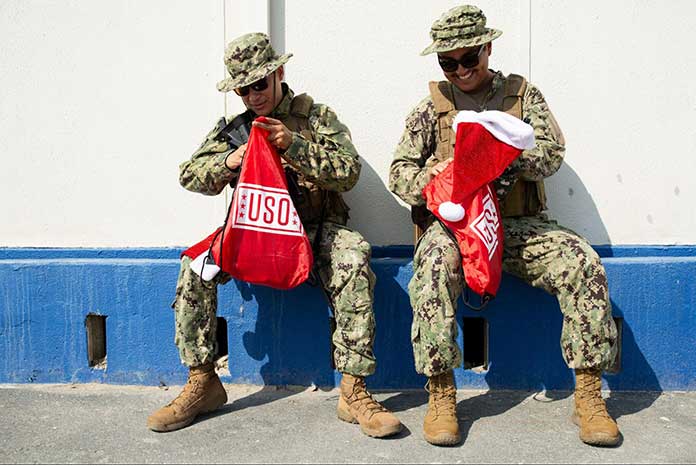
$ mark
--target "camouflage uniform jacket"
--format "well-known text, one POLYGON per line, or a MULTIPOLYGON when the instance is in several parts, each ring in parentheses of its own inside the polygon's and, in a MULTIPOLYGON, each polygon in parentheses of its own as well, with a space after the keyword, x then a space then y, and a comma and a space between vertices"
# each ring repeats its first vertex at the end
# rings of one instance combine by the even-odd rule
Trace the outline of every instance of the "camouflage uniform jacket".
MULTIPOLYGON (((389 180, 389 189, 411 206, 424 205, 422 190, 430 180, 427 170, 438 162, 434 157, 437 141, 437 116, 432 99, 429 95, 419 103, 406 118, 406 128, 396 149, 390 169, 389 180)), ((561 165, 565 150, 565 139, 540 90, 528 82, 522 103, 523 111, 523 120, 534 128, 536 147, 521 154, 495 182, 499 200, 504 198, 518 177, 530 181, 539 181, 555 173, 561 165)), ((504 88, 506 78, 502 73, 496 72, 490 90, 479 104, 481 110, 487 110, 486 104, 499 92, 504 88)), ((455 94, 462 91, 455 90, 455 94)))
MULTIPOLYGON (((339 121, 334 111, 325 105, 314 103, 310 111, 308 121, 310 127, 306 136, 311 136, 311 140, 298 133, 293 133, 292 143, 281 155, 284 165, 290 167, 297 175, 301 189, 308 193, 327 192, 328 198, 324 220, 342 224, 346 223, 348 210, 339 193, 350 190, 357 182, 361 167, 359 156, 352 142, 349 129, 339 121)), ((227 143, 214 140, 221 127, 216 125, 208 134, 199 148, 190 159, 180 164, 180 184, 188 190, 208 195, 217 195, 229 184, 235 185, 241 169, 231 170, 225 166, 225 159, 232 151, 227 143)), ((290 116, 290 108, 294 92, 283 83, 284 97, 270 116, 285 122, 290 116)), ((321 205, 321 201, 316 201, 316 196, 307 196, 311 205, 307 209, 297 206, 304 223, 316 223, 321 205)))

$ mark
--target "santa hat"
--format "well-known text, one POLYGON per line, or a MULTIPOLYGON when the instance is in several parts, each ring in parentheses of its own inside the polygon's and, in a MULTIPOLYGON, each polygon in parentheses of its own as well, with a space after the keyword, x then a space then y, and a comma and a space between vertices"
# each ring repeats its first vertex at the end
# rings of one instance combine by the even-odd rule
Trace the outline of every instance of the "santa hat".
POLYGON ((482 297, 482 307, 496 294, 502 277, 502 244, 504 236, 497 200, 492 188, 492 183, 523 151, 534 147, 534 135, 531 126, 508 114, 496 111, 476 112, 466 111, 458 114, 454 120, 456 139, 453 162, 427 184, 423 191, 427 207, 451 232, 456 240, 462 257, 462 265, 467 286, 482 297))
POLYGON ((521 152, 535 147, 533 127, 512 115, 498 111, 487 111, 481 112, 463 111, 458 113, 454 119, 453 128, 456 134, 456 142, 454 160, 447 170, 441 174, 444 178, 451 177, 450 199, 440 203, 437 208, 441 218, 456 223, 464 218, 466 212, 460 202, 479 188, 496 179, 521 152))

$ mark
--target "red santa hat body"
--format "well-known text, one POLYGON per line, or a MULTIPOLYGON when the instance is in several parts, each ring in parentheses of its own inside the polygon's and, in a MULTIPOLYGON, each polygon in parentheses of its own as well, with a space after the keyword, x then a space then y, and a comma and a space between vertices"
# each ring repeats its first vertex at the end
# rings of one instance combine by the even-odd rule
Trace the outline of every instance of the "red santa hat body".
POLYGON ((534 135, 532 126, 506 113, 498 111, 475 112, 471 111, 462 111, 455 117, 453 125, 456 137, 453 162, 424 188, 423 193, 428 209, 445 224, 457 240, 461 254, 467 283, 476 293, 494 296, 499 284, 502 271, 502 244, 503 234, 496 197, 490 185, 524 150, 534 148, 534 135))
POLYGON ((460 220, 465 216, 460 201, 482 186, 496 179, 515 158, 524 150, 534 148, 534 135, 532 127, 518 118, 501 111, 486 111, 482 112, 462 111, 457 114, 453 123, 453 129, 457 135, 454 161, 452 165, 453 187, 451 200, 445 201, 439 206, 439 213, 451 222, 460 220))

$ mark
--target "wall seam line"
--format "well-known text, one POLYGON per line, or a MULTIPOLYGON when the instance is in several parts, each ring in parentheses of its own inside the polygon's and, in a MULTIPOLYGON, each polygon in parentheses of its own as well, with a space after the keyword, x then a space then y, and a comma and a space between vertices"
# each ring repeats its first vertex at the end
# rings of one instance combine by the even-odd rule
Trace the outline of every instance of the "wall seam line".
POLYGON ((532 0, 528 0, 528 69, 527 78, 531 83, 532 79, 532 0))
MULTIPOLYGON (((223 55, 226 47, 227 34, 226 21, 227 18, 226 13, 226 0, 222 0, 223 32, 223 40, 222 45, 223 55)), ((224 192, 224 200, 223 211, 226 212, 226 208, 229 204, 229 187, 225 185, 224 192)), ((227 102, 227 93, 222 93, 223 105, 223 114, 226 119, 228 115, 227 102)), ((223 63, 223 79, 225 78, 227 73, 225 65, 223 63)))

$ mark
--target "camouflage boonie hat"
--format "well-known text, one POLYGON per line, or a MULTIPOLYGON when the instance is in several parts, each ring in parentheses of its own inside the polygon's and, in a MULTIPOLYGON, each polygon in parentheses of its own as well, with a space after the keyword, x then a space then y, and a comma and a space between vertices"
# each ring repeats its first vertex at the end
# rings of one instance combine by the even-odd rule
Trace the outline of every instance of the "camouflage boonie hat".
POLYGON ((292 54, 278 56, 271 45, 268 36, 262 33, 250 33, 242 36, 229 43, 225 51, 224 62, 230 76, 217 84, 217 89, 222 92, 227 92, 253 83, 267 76, 287 62, 292 54))
POLYGON ((463 5, 451 9, 445 13, 433 23, 430 33, 433 43, 421 52, 421 55, 448 51, 460 48, 482 45, 495 39, 502 35, 502 31, 486 27, 486 17, 478 7, 471 5, 463 5))

